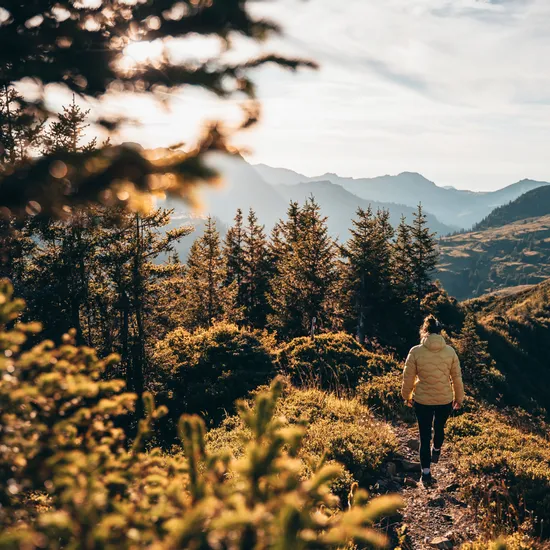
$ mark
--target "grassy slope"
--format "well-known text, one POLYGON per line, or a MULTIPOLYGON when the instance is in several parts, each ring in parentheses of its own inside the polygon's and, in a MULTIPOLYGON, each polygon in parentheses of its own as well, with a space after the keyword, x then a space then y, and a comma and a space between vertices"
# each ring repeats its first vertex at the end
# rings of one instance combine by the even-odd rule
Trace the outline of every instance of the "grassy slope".
POLYGON ((550 280, 543 283, 516 293, 500 296, 485 296, 466 302, 464 306, 475 312, 484 332, 483 336, 489 343, 489 351, 497 363, 497 367, 506 377, 506 393, 503 400, 506 404, 517 405, 534 412, 541 407, 550 412, 550 369, 547 364, 550 353, 550 280))
POLYGON ((450 294, 461 300, 511 286, 527 284, 538 284, 550 276, 550 215, 519 221, 500 227, 456 235, 442 239, 440 243, 441 257, 437 276, 450 294))
POLYGON ((478 231, 490 228, 499 227, 520 220, 548 215, 550 214, 550 185, 531 190, 522 195, 510 203, 497 208, 490 213, 486 218, 474 226, 473 230, 478 231))

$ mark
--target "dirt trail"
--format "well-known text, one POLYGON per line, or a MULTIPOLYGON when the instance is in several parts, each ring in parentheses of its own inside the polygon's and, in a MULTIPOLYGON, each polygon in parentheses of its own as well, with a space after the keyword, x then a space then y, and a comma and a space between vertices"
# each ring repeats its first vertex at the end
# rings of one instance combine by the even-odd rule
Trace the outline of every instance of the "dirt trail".
POLYGON ((449 446, 444 447, 439 463, 432 466, 432 474, 437 481, 431 488, 425 488, 420 481, 420 467, 418 455, 418 429, 401 424, 393 426, 400 443, 400 457, 388 465, 388 479, 385 490, 397 489, 403 496, 406 506, 402 513, 401 525, 397 525, 397 531, 401 533, 401 547, 405 550, 436 548, 447 549, 459 547, 464 542, 476 539, 478 534, 474 511, 460 496, 458 480, 449 456, 449 446))

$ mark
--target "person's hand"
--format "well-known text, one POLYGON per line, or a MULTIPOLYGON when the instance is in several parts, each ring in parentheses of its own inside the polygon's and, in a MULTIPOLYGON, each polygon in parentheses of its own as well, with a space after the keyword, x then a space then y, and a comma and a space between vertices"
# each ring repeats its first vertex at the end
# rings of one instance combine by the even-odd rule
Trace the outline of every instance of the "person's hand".
POLYGON ((407 400, 405 400, 405 404, 406 406, 411 408, 413 407, 413 403, 411 399, 407 400))
POLYGON ((453 410, 457 410, 461 408, 462 404, 455 401, 453 401, 453 410))

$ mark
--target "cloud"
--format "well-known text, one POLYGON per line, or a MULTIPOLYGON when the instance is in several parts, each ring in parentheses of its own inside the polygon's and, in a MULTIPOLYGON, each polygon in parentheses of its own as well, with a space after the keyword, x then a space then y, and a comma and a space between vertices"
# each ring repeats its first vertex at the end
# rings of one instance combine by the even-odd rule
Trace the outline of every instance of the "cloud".
MULTIPOLYGON (((337 3, 332 0, 254 2, 256 12, 279 21, 286 32, 284 37, 271 40, 264 49, 313 58, 321 64, 321 71, 291 75, 272 68, 257 70, 258 92, 264 103, 264 118, 258 128, 242 136, 242 143, 253 147, 255 161, 292 168, 309 175, 332 172, 359 177, 416 170, 439 184, 482 189, 500 187, 525 177, 550 180, 547 145, 550 140, 550 73, 547 68, 550 51, 550 2, 544 0, 349 0, 337 3)), ((186 93, 175 96, 170 114, 150 107, 143 129, 128 128, 121 137, 141 140, 148 145, 157 140, 164 144, 180 141, 182 134, 192 136, 199 122, 198 111, 223 116, 226 110, 201 94, 186 93)), ((113 98, 111 109, 125 108, 123 98, 113 98)))

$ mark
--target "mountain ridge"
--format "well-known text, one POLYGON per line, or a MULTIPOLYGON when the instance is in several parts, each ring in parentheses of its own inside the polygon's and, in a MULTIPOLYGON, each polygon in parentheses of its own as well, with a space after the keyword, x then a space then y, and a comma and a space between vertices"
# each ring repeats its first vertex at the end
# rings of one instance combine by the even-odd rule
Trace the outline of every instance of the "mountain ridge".
MULTIPOLYGON (((328 224, 331 234, 336 235, 345 240, 348 238, 350 229, 358 207, 366 209, 370 206, 374 211, 383 209, 390 211, 390 221, 395 228, 399 224, 401 216, 405 216, 408 222, 412 223, 416 208, 395 202, 384 202, 367 200, 356 196, 340 185, 326 180, 321 181, 307 182, 291 185, 280 185, 275 187, 286 200, 296 200, 300 202, 313 195, 316 201, 320 205, 322 213, 328 217, 328 224)), ((442 222, 430 213, 426 212, 430 229, 441 235, 448 234, 451 228, 442 222)))
POLYGON ((394 175, 387 175, 365 178, 342 177, 334 173, 328 173, 318 176, 308 177, 288 169, 267 167, 267 165, 254 165, 254 167, 267 182, 276 187, 283 176, 286 183, 294 184, 305 183, 304 178, 309 182, 328 181, 340 185, 361 199, 382 202, 395 202, 409 206, 416 206, 420 201, 425 209, 447 225, 468 229, 488 215, 495 208, 515 199, 527 191, 550 184, 549 182, 526 179, 507 185, 495 191, 487 191, 479 192, 439 186, 421 174, 407 171, 394 175))
POLYGON ((550 214, 550 186, 543 186, 531 190, 521 195, 513 201, 507 204, 500 206, 495 209, 486 217, 473 227, 473 231, 479 231, 485 229, 499 227, 521 220, 543 216, 550 214))

